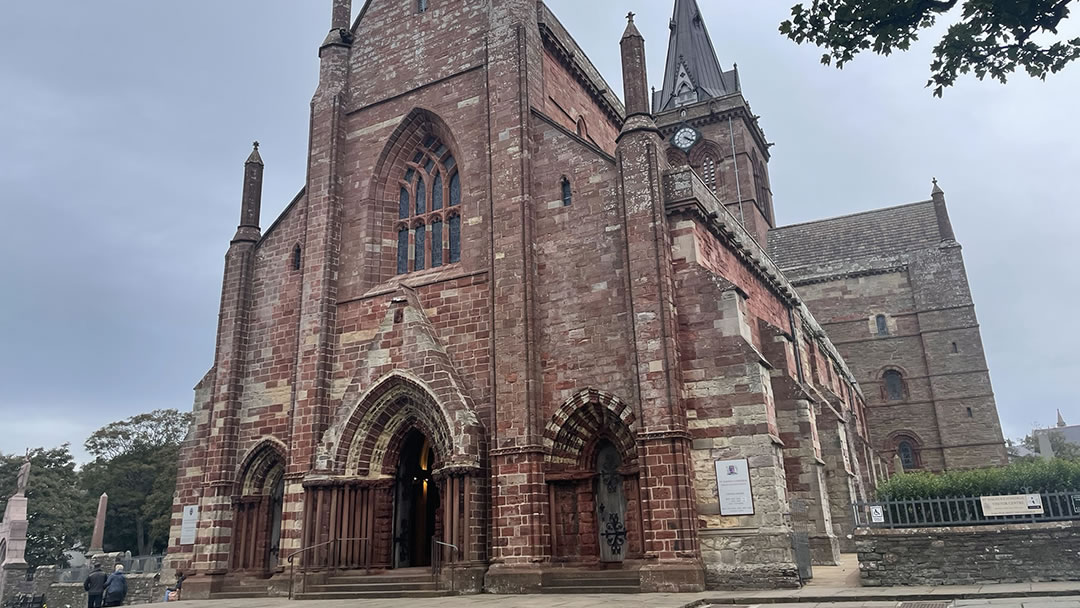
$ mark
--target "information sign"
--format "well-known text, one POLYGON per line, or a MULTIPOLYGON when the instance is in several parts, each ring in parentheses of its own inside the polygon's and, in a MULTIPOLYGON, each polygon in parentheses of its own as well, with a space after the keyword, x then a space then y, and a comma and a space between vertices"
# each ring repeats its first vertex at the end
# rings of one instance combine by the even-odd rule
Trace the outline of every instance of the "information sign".
POLYGON ((1041 495, 1037 494, 1023 494, 1019 495, 999 496, 986 496, 980 497, 984 515, 991 517, 1000 516, 1009 516, 1043 514, 1044 512, 1041 495))
POLYGON ((195 543, 198 520, 198 506, 185 506, 183 509, 183 514, 180 537, 180 545, 191 545, 195 543))
POLYGON ((721 516, 754 515, 754 506, 747 459, 715 461, 721 516))
POLYGON ((872 523, 885 523, 884 511, 884 507, 880 505, 872 505, 870 508, 871 519, 872 523))

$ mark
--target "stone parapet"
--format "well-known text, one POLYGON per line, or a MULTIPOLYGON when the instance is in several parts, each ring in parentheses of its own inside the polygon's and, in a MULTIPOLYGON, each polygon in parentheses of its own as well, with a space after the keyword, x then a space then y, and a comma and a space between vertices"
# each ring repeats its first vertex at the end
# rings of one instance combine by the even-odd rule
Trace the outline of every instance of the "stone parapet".
POLYGON ((971 585, 1080 580, 1080 522, 1055 522, 1049 523, 898 529, 860 529, 854 532, 863 586, 951 585, 971 585))

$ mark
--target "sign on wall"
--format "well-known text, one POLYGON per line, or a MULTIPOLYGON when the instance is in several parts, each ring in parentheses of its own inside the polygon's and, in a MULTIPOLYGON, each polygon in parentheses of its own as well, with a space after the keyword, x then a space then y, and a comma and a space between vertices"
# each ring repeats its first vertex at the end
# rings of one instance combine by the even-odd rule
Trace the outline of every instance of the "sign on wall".
POLYGON ((183 515, 181 527, 180 540, 180 545, 191 545, 195 543, 198 520, 198 506, 185 506, 183 509, 183 515))
POLYGON ((721 460, 715 462, 720 508, 720 512, 722 516, 754 515, 754 506, 747 458, 734 460, 721 460))
POLYGON ((997 516, 1009 516, 1043 514, 1044 510, 1040 494, 1022 494, 1020 495, 998 496, 984 496, 980 498, 984 515, 992 517, 997 516))

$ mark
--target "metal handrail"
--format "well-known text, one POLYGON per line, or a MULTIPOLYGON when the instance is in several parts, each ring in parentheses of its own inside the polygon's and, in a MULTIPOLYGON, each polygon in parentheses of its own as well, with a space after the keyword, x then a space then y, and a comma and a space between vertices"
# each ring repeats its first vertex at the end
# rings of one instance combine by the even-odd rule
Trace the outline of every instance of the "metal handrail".
MULTIPOLYGON (((370 539, 366 537, 357 537, 353 538, 342 538, 334 539, 299 549, 288 555, 286 559, 289 564, 290 571, 289 582, 289 599, 293 600, 293 593, 295 565, 294 558, 298 555, 304 554, 310 551, 324 547, 329 545, 333 545, 335 549, 339 542, 361 542, 362 551, 370 539)), ((306 592, 306 578, 308 569, 306 565, 302 567, 303 586, 306 592)), ((370 560, 366 560, 365 567, 366 574, 370 574, 370 560)))
MULTIPOLYGON (((448 547, 454 551, 451 561, 456 561, 453 557, 460 556, 460 550, 458 546, 453 544, 442 542, 432 537, 432 575, 433 579, 437 579, 441 572, 442 568, 442 552, 436 550, 440 547, 448 547)), ((455 591, 455 583, 453 575, 451 578, 451 594, 455 591)))

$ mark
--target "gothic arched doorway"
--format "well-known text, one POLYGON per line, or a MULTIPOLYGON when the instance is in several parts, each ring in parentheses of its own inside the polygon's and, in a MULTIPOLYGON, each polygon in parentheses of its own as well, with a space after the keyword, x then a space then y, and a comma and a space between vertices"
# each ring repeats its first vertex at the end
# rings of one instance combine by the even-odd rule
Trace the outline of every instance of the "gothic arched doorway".
POLYGON ((233 500, 233 526, 231 570, 270 575, 279 565, 279 557, 284 497, 284 480, 285 462, 278 450, 268 442, 256 449, 246 461, 240 483, 240 492, 233 500))
POLYGON ((432 542, 435 537, 438 511, 440 506, 440 496, 438 486, 433 479, 432 472, 435 462, 435 452, 426 436, 418 430, 412 428, 406 436, 401 448, 395 484, 395 502, 393 567, 400 568, 430 566, 432 557, 432 542))

